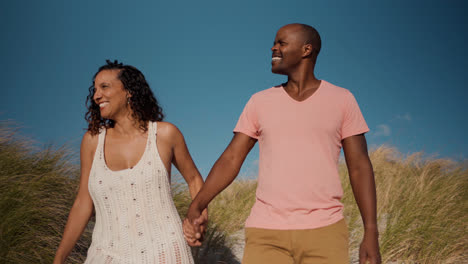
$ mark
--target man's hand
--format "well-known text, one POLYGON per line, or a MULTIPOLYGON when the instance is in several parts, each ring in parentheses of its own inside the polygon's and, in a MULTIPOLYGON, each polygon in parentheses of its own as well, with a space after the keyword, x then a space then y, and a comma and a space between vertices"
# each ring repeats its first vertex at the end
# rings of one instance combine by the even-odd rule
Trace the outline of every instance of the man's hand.
POLYGON ((376 230, 366 230, 364 236, 363 240, 360 246, 359 253, 359 262, 360 264, 364 264, 369 262, 371 264, 381 264, 381 258, 379 249, 378 238, 378 231, 376 230))
POLYGON ((183 222, 183 227, 184 237, 187 242, 189 246, 193 247, 197 246, 201 246, 201 241, 197 240, 196 235, 196 233, 194 225, 191 224, 188 219, 185 219, 183 222))
POLYGON ((236 177, 247 155, 253 147, 257 140, 242 133, 236 133, 227 148, 216 162, 208 175, 205 183, 194 199, 188 210, 186 220, 188 221, 184 221, 184 233, 187 239, 187 242, 191 245, 199 246, 201 243, 208 219, 208 215, 205 211, 212 199, 229 185, 236 177), (199 240, 194 242, 193 243, 194 239, 199 240))
POLYGON ((187 215, 187 217, 184 221, 183 226, 184 236, 187 242, 191 246, 201 246, 205 232, 206 232, 206 227, 208 220, 208 212, 205 208, 200 214, 200 209, 197 208, 192 204, 189 208, 187 215))

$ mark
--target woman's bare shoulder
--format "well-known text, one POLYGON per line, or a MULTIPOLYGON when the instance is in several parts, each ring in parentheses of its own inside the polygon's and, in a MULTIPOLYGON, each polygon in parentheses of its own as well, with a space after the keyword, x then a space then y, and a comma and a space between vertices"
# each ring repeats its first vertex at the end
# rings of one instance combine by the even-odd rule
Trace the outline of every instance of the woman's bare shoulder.
POLYGON ((157 131, 158 135, 170 137, 181 133, 179 129, 173 124, 169 122, 158 121, 157 124, 157 131))
POLYGON ((162 122, 157 122, 157 136, 163 139, 174 143, 178 141, 182 138, 183 138, 181 131, 173 124, 168 122, 164 122, 160 121, 162 122))
POLYGON ((87 131, 83 136, 81 144, 81 149, 82 153, 86 153, 93 154, 97 147, 98 143, 99 134, 92 135, 90 131, 87 131))

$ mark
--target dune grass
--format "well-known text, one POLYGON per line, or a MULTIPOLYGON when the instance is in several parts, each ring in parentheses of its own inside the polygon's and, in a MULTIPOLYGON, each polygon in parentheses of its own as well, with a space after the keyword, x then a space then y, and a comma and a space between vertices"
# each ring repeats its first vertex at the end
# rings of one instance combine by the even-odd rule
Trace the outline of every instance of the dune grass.
MULTIPOLYGON (((395 149, 387 146, 382 146, 370 152, 370 156, 374 169, 377 189, 378 203, 378 216, 381 251, 384 263, 468 263, 468 168, 465 163, 452 161, 448 159, 437 159, 423 158, 423 153, 416 153, 409 156, 404 156, 395 149)), ((217 197, 210 205, 210 221, 229 238, 242 228, 253 204, 255 195, 256 181, 252 180, 236 181, 217 197)), ((363 235, 362 220, 353 196, 346 166, 342 161, 339 168, 344 194, 342 201, 345 206, 344 215, 349 227, 350 235, 350 255, 354 263, 358 257, 358 249, 363 235)), ((229 241, 234 244, 239 241, 229 241)))
MULTIPOLYGON (((76 158, 67 147, 59 147, 49 146, 38 148, 30 139, 22 137, 14 127, 14 123, 0 121, 0 263, 28 264, 33 263, 52 263, 54 255, 60 241, 67 218, 77 192, 79 181, 79 169, 77 164, 73 162, 76 158)), ((217 225, 215 221, 210 221, 204 244, 201 248, 193 248, 196 263, 228 263, 234 259, 229 246, 233 243, 229 238, 230 232, 224 230, 228 221, 221 226, 217 225)), ((68 258, 66 263, 83 263, 86 257, 87 249, 90 244, 94 218, 92 218, 74 250, 68 258)), ((185 216, 190 200, 186 185, 178 181, 173 181, 172 190, 175 204, 181 216, 185 216)), ((212 220, 216 217, 217 213, 210 213, 212 220)), ((240 221, 235 228, 240 228, 240 221)))
MULTIPOLYGON (((35 149, 31 140, 19 136, 12 123, 0 122, 0 129, 0 263, 52 263, 53 258, 71 206, 76 192, 78 180, 78 171, 75 165, 71 164, 72 156, 66 147, 56 148, 49 146, 39 149, 35 149)), ((69 258, 71 263, 82 263, 90 240, 90 231, 86 230, 69 258)))
MULTIPOLYGON (((466 163, 452 161, 445 159, 432 159, 422 158, 421 152, 405 157, 393 148, 383 146, 371 152, 370 156, 374 167, 377 188, 380 241, 383 263, 468 263, 468 171, 466 163)), ((79 172, 77 165, 72 162, 75 158, 66 147, 58 148, 51 146, 35 149, 29 139, 21 137, 12 123, 0 122, 0 263, 51 263, 62 234, 67 217, 77 191, 79 172)), ((209 209, 210 220, 205 242, 201 248, 192 249, 197 263, 234 263, 231 248, 237 242, 234 235, 241 230, 253 204, 255 195, 256 180, 240 180, 235 182, 211 202, 209 209)), ((345 165, 340 163, 340 171, 344 192, 345 215, 350 231, 350 253, 355 259, 358 246, 362 238, 362 225, 359 213, 352 194, 345 165)), ((172 191, 175 203, 180 215, 184 217, 190 201, 186 185, 179 180, 174 180, 172 191)), ((82 263, 86 256, 86 251, 91 239, 92 221, 69 258, 67 263, 82 263)))
MULTIPOLYGON (((384 263, 395 261, 409 263, 468 263, 468 171, 466 165, 445 159, 422 159, 422 153, 418 153, 405 157, 394 149, 383 146, 371 152, 370 156, 374 169, 377 189, 378 203, 378 215, 381 251, 384 263)), ((345 216, 349 226, 351 237, 350 249, 351 255, 356 253, 361 240, 363 230, 359 212, 354 200, 348 178, 346 167, 343 163, 340 168, 344 192, 345 216)))
MULTIPOLYGON (((213 200, 209 206, 209 219, 207 231, 203 245, 199 248, 192 248, 192 252, 194 256, 196 263, 237 263, 233 254, 232 249, 235 244, 240 242, 234 234, 243 228, 245 220, 250 213, 250 209, 253 205, 255 195, 256 181, 235 181, 224 191, 213 200)), ((174 181, 172 191, 175 204, 182 219, 184 219, 191 200, 186 185, 180 181, 180 177, 176 177, 176 181, 174 181)))

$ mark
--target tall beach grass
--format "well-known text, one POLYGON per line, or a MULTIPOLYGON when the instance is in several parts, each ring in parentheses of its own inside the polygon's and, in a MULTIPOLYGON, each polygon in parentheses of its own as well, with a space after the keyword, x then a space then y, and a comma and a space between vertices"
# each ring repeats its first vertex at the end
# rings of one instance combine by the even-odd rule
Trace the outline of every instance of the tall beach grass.
MULTIPOLYGON (((406 157, 393 148, 382 146, 371 152, 370 157, 374 168, 378 200, 377 204, 381 251, 384 263, 392 262, 403 263, 468 263, 468 172, 466 164, 445 159, 434 159, 422 158, 422 153, 416 153, 406 157)), ((341 164, 340 169, 344 191, 344 196, 342 201, 345 205, 345 214, 351 234, 350 249, 351 255, 356 255, 363 231, 360 215, 353 197, 345 164, 341 164)))
MULTIPOLYGON (((378 215, 381 251, 384 263, 468 263, 468 171, 466 163, 447 160, 423 158, 420 152, 406 157, 390 147, 383 146, 372 151, 370 155, 374 167, 378 199, 378 215)), ((65 223, 76 193, 79 179, 79 168, 73 161, 76 155, 65 147, 58 148, 51 146, 40 148, 33 148, 31 140, 20 136, 12 123, 0 122, 0 263, 51 263, 62 234, 65 223)), ((256 184, 256 180, 237 180, 212 201, 209 208, 210 220, 205 242, 201 248, 192 249, 197 263, 240 263, 233 255, 232 248, 240 242, 236 235, 240 232, 254 202, 256 184)), ((344 214, 350 230, 350 253, 354 261, 363 233, 361 218, 352 194, 345 164, 340 164, 340 175, 342 179, 344 194, 342 201, 345 205, 344 214)), ((186 184, 179 180, 174 180, 172 190, 175 203, 180 215, 184 216, 190 202, 186 184)), ((70 257, 67 263, 82 263, 86 256, 86 250, 90 243, 93 219, 70 257)))
MULTIPOLYGON (((0 121, 0 263, 13 264, 52 263, 54 255, 60 241, 67 218, 77 192, 79 181, 79 169, 76 163, 76 154, 66 147, 47 146, 39 148, 31 140, 20 135, 14 123, 0 121)), ((210 215, 211 220, 208 226, 205 242, 201 248, 194 248, 193 252, 196 263, 237 263, 230 249, 231 241, 229 236, 232 229, 224 229, 228 224, 227 220, 220 227, 215 220, 218 210, 214 210, 210 215)), ((66 263, 83 263, 86 257, 87 249, 90 244, 94 218, 92 217, 86 229, 68 259, 66 263)), ((177 180, 171 185, 175 204, 181 216, 185 216, 190 200, 186 185, 177 180)), ((240 228, 241 223, 237 223, 236 228, 240 228)))
MULTIPOLYGON (((28 263, 52 263, 55 251, 57 247, 78 186, 78 168, 72 163, 73 157, 67 147, 57 148, 49 146, 39 149, 33 147, 34 143, 29 139, 20 136, 12 123, 0 122, 0 263, 13 263, 17 264, 28 263)), ((82 263, 90 240, 90 230, 88 229, 83 235, 69 258, 71 263, 82 263)))

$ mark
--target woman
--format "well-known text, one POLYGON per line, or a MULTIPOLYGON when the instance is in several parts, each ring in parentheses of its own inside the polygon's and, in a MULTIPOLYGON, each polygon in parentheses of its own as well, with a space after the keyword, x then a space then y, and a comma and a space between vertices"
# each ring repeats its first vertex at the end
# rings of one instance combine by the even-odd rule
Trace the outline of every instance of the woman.
MULTIPOLYGON (((188 151, 182 134, 173 124, 162 122, 163 116, 162 111, 142 73, 134 67, 120 63, 107 61, 106 65, 102 66, 95 75, 87 99, 88 112, 86 114, 88 129, 83 138, 81 146, 81 174, 79 190, 68 219, 61 242, 56 253, 54 263, 63 263, 88 223, 94 208, 96 215, 96 221, 86 263, 193 263, 190 249, 184 239, 181 223, 172 199, 170 188, 170 177, 171 163, 175 165, 188 184, 190 193, 193 199, 203 185, 203 181, 188 151)), ((191 240, 190 245, 200 245, 199 241, 191 240)))

